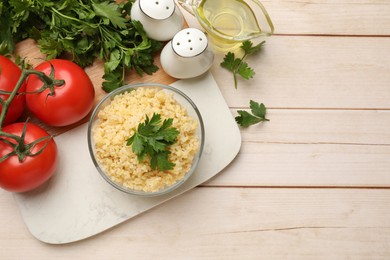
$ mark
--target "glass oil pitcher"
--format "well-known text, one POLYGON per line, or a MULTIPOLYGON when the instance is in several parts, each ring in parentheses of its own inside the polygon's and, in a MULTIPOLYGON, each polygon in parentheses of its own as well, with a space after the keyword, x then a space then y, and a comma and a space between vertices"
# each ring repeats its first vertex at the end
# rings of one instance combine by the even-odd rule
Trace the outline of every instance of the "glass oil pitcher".
POLYGON ((268 36, 274 33, 274 26, 264 6, 257 0, 178 0, 178 3, 187 11, 196 17, 201 26, 204 28, 214 48, 214 50, 223 52, 232 51, 239 47, 242 41, 256 38, 262 36, 268 36))

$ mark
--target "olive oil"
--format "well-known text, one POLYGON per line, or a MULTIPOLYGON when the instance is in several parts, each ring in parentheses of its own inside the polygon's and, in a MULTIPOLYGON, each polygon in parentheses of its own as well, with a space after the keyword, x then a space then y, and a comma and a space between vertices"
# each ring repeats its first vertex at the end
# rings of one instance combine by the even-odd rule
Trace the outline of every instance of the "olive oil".
POLYGON ((204 24, 204 26, 211 28, 214 33, 212 40, 220 46, 226 45, 239 44, 242 40, 250 38, 260 34, 261 30, 258 24, 256 17, 251 8, 245 1, 241 0, 202 0, 197 10, 200 19, 204 24))

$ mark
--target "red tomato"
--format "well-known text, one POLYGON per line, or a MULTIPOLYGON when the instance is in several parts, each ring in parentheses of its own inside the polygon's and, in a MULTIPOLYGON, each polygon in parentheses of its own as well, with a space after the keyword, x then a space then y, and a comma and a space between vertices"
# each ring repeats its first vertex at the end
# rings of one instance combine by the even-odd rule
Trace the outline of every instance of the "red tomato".
MULTIPOLYGON (((57 147, 55 142, 52 138, 38 143, 31 151, 33 154, 40 150, 45 144, 49 140, 48 144, 40 154, 35 156, 26 156, 21 163, 16 155, 12 156, 0 163, 0 186, 8 191, 17 192, 23 192, 31 190, 39 186, 48 180, 54 173, 57 167, 57 147)), ((49 135, 46 131, 34 124, 28 122, 25 139, 25 144, 31 143, 40 138, 49 135)), ((3 131, 9 133, 21 136, 22 131, 25 123, 14 123, 3 128, 3 131)), ((4 142, 0 141, 0 158, 13 151, 12 147, 4 142)), ((7 140, 16 143, 16 141, 10 138, 4 138, 7 140)))
MULTIPOLYGON (((77 122, 85 117, 93 107, 95 92, 93 85, 90 79, 83 69, 71 61, 65 60, 56 59, 44 62, 37 66, 35 70, 41 71, 50 76, 51 68, 50 63, 54 68, 54 78, 60 80, 66 80, 64 85, 55 87, 55 93, 52 97, 47 95, 51 92, 47 89, 41 93, 26 95, 27 106, 34 115, 43 122, 52 126, 66 126, 77 122)), ((37 92, 43 85, 40 79, 34 75, 30 75, 27 81, 26 92, 37 92)))
MULTIPOLYGON (((11 92, 15 87, 21 75, 21 69, 9 59, 5 57, 0 55, 0 90, 11 92)), ((25 108, 25 95, 17 95, 11 103, 9 108, 5 119, 3 123, 3 126, 14 122, 20 117, 23 112, 25 108)), ((18 93, 25 92, 25 84, 23 84, 18 93)), ((0 95, 0 98, 4 100, 8 99, 9 95, 0 95)), ((0 114, 2 110, 2 105, 0 103, 0 114)))

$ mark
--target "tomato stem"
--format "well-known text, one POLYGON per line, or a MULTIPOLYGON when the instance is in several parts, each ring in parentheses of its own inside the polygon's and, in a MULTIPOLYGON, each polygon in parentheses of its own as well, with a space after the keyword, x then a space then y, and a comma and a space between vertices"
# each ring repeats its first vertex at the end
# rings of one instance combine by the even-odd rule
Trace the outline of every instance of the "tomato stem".
POLYGON ((19 90, 28 76, 29 75, 26 70, 22 70, 22 73, 15 87, 9 96, 8 99, 3 102, 2 103, 2 110, 0 116, 0 130, 1 132, 4 120, 9 108, 11 103, 17 94, 19 90))
POLYGON ((0 115, 0 141, 5 143, 13 147, 13 151, 10 153, 0 158, 0 162, 4 161, 11 156, 16 155, 21 163, 26 156, 34 156, 39 154, 45 149, 49 142, 52 136, 47 136, 39 139, 31 143, 27 144, 25 142, 25 136, 28 120, 26 120, 21 136, 9 133, 2 131, 4 121, 10 106, 12 102, 17 95, 24 94, 34 94, 42 92, 48 88, 51 92, 47 95, 54 95, 54 87, 63 85, 66 82, 63 80, 59 80, 54 78, 54 69, 52 66, 52 70, 50 76, 48 76, 43 72, 30 69, 23 69, 17 83, 12 92, 5 94, 9 94, 8 99, 5 100, 0 98, 0 102, 2 109, 0 115), (43 87, 36 92, 32 93, 25 92, 23 93, 18 93, 23 84, 30 75, 36 75, 43 83, 43 87), (31 151, 35 145, 46 140, 48 140, 39 151, 33 154, 31 151), (9 139, 15 140, 12 143, 9 139))
MULTIPOLYGON (((34 70, 30 69, 23 69, 20 77, 16 85, 13 90, 10 94, 7 100, 5 100, 1 99, 2 110, 0 116, 0 134, 3 134, 2 129, 4 120, 6 115, 13 100, 18 94, 18 92, 25 81, 28 77, 29 76, 33 74, 39 77, 43 84, 42 88, 38 91, 38 93, 42 92, 46 89, 50 89, 50 95, 54 95, 54 87, 63 85, 66 82, 63 80, 54 79, 54 76, 52 77, 47 76, 44 72, 34 70)), ((26 94, 34 94, 32 93, 27 93, 26 91, 26 94)))

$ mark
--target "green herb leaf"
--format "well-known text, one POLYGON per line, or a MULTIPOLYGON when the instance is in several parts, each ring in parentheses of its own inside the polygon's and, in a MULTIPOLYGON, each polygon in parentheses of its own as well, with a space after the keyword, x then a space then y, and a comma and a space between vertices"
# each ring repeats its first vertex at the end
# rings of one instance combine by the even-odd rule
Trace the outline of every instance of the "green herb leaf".
POLYGON ((243 127, 247 127, 251 125, 255 124, 262 121, 261 119, 256 117, 252 115, 248 112, 246 111, 241 110, 237 111, 240 116, 239 116, 235 118, 236 122, 243 127))
POLYGON ((237 73, 242 77, 247 80, 253 77, 255 74, 254 70, 248 66, 249 65, 245 62, 242 62, 239 66, 237 70, 237 73))
POLYGON ((252 100, 250 102, 250 106, 252 114, 248 112, 243 110, 239 110, 237 111, 239 115, 240 116, 235 117, 236 122, 241 126, 245 128, 250 126, 254 124, 270 120, 266 118, 266 108, 264 104, 262 103, 260 104, 252 100))
POLYGON ((126 27, 126 19, 122 17, 121 13, 119 12, 118 11, 118 7, 115 3, 111 3, 107 2, 98 3, 92 2, 92 5, 96 15, 106 18, 115 26, 119 28, 125 29, 126 27))
POLYGON ((151 168, 154 170, 159 169, 157 170, 163 171, 170 170, 174 168, 175 164, 169 161, 168 158, 169 151, 166 151, 164 152, 157 153, 152 157, 151 162, 151 168))
POLYGON ((228 70, 232 72, 234 79, 234 85, 237 89, 237 77, 238 75, 247 80, 252 79, 255 74, 254 70, 244 61, 247 56, 252 55, 259 52, 266 41, 264 41, 254 46, 252 42, 248 40, 245 40, 240 47, 244 51, 244 55, 240 58, 235 57, 235 54, 231 52, 227 53, 224 58, 220 65, 228 70))
POLYGON ((255 46, 253 46, 253 43, 251 41, 247 40, 245 41, 244 41, 240 47, 242 49, 243 49, 246 55, 251 55, 256 53, 259 52, 264 45, 265 43, 265 41, 260 42, 260 43, 255 46))
POLYGON ((105 81, 102 84, 103 91, 110 92, 124 85, 123 82, 124 74, 123 76, 124 71, 123 67, 119 66, 113 71, 109 73, 106 73, 103 77, 105 81))
POLYGON ((250 105, 251 111, 254 115, 258 117, 266 119, 265 118, 266 112, 266 108, 264 104, 262 103, 260 104, 252 100, 250 100, 250 105))
MULTIPOLYGON (((7 19, 6 15, 2 14, 6 11, 0 9, 0 54, 3 55, 9 53, 13 53, 15 47, 12 36, 11 32, 10 23, 9 19, 7 19)), ((2 3, 0 3, 0 8, 2 5, 2 3)))
POLYGON ((233 70, 234 72, 241 61, 240 59, 236 59, 235 56, 235 54, 231 52, 228 52, 225 56, 223 62, 222 61, 221 66, 233 72, 233 70))
POLYGON ((145 147, 141 136, 136 133, 136 134, 133 135, 127 142, 128 145, 132 145, 132 151, 137 154, 141 154, 145 151, 144 150, 145 147))
POLYGON ((138 126, 135 132, 127 141, 128 146, 132 145, 132 151, 136 154, 138 159, 140 162, 144 160, 146 155, 148 155, 150 159, 150 165, 153 170, 157 169, 161 171, 170 170, 176 165, 168 160, 169 150, 170 145, 176 142, 179 132, 176 128, 172 127, 173 119, 171 118, 165 119, 161 124, 161 114, 154 113, 150 119, 147 115, 144 122, 141 122, 138 126))
POLYGON ((120 64, 122 59, 120 50, 118 49, 114 49, 110 54, 110 56, 109 61, 105 62, 104 67, 104 71, 107 73, 114 71, 119 65, 120 64))

